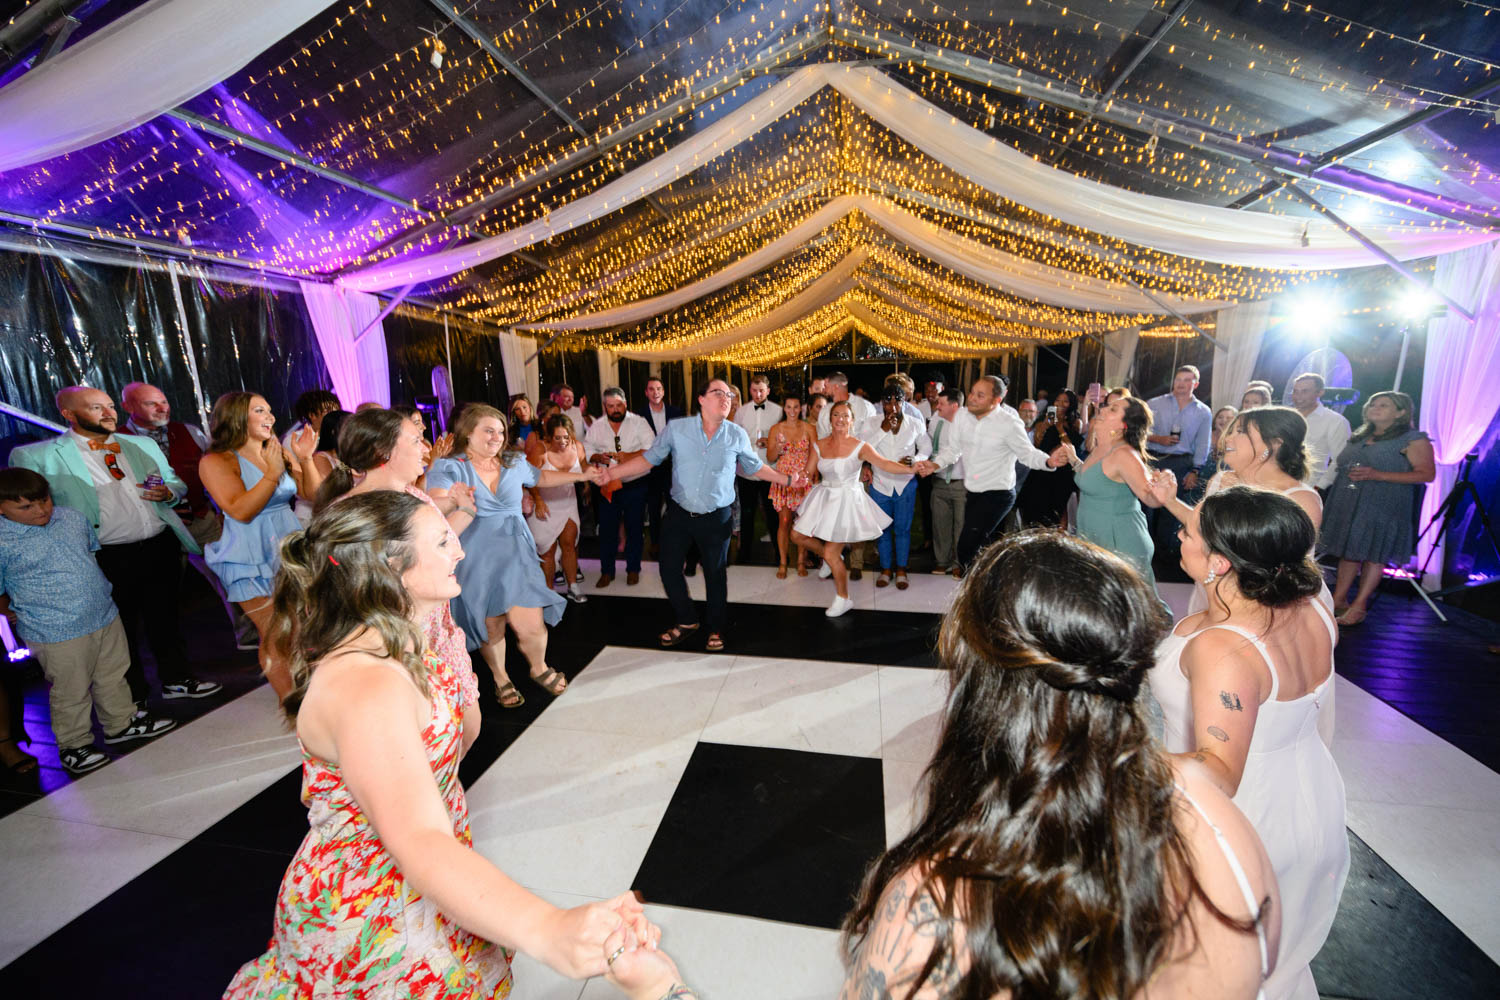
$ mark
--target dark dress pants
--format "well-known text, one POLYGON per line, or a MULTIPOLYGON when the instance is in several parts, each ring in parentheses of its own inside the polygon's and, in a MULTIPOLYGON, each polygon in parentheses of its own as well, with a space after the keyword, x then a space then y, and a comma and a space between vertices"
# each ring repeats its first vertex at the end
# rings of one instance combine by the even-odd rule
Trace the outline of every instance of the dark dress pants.
POLYGON ((151 538, 131 543, 105 545, 96 553, 97 564, 114 589, 112 594, 127 636, 130 652, 130 664, 126 676, 133 700, 140 703, 148 697, 149 687, 141 655, 142 630, 156 662, 159 682, 165 684, 181 682, 190 678, 180 622, 182 567, 182 549, 175 534, 168 528, 151 538))
POLYGON ((619 529, 622 519, 625 527, 624 558, 627 572, 636 573, 640 571, 644 540, 644 518, 648 485, 644 478, 623 485, 615 492, 612 499, 607 500, 601 495, 597 497, 596 512, 599 529, 599 554, 601 574, 615 576, 619 529))
POLYGON ((675 624, 690 625, 699 621, 697 610, 689 594, 683 569, 689 547, 695 547, 699 555, 705 583, 707 608, 703 623, 709 632, 722 632, 727 622, 727 558, 732 525, 731 507, 727 505, 707 514, 695 515, 668 499, 659 567, 662 584, 674 611, 675 624))
MULTIPOLYGON (((1177 536, 1179 524, 1176 518, 1168 509, 1147 507, 1143 504, 1156 553, 1165 555, 1175 560, 1177 554, 1180 550, 1180 542, 1177 536)), ((1155 469, 1171 471, 1176 477, 1178 484, 1177 498, 1186 500, 1188 492, 1182 485, 1187 474, 1196 470, 1199 466, 1189 454, 1160 455, 1152 454, 1155 469)))
POLYGON ((756 509, 761 510, 765 520, 767 533, 774 539, 779 525, 779 517, 769 497, 769 483, 757 478, 737 477, 736 483, 740 504, 740 529, 739 560, 741 564, 749 562, 752 547, 759 537, 754 528, 756 509))
POLYGON ((1000 535, 1002 523, 1015 505, 1015 491, 1011 489, 967 493, 964 514, 964 522, 957 546, 957 556, 960 566, 966 571, 972 564, 979 551, 1000 535))

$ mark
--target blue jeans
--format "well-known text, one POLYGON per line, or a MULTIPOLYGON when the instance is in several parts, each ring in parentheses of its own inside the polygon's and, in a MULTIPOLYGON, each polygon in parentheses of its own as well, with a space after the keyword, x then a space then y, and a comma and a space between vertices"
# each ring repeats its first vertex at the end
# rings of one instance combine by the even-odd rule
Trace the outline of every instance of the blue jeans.
POLYGON ((894 538, 894 565, 905 569, 909 557, 911 528, 919 488, 917 478, 913 477, 900 492, 887 496, 875 490, 873 486, 867 487, 869 493, 879 508, 892 518, 893 523, 882 532, 877 544, 879 560, 882 571, 892 570, 892 550, 894 538))

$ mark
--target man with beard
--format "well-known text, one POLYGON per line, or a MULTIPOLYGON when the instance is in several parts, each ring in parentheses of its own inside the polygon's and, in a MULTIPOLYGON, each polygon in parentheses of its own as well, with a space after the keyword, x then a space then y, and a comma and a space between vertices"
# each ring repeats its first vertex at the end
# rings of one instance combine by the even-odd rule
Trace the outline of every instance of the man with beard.
MULTIPOLYGON (((599 528, 599 554, 601 573, 597 586, 602 589, 614 580, 620 529, 623 521, 625 540, 624 551, 628 586, 639 582, 643 544, 645 505, 648 483, 645 475, 624 483, 610 494, 598 491, 596 511, 599 528)), ((594 422, 584 436, 584 445, 589 463, 608 468, 630 460, 650 447, 656 436, 645 419, 627 410, 625 392, 618 387, 610 386, 602 392, 604 417, 594 422)))
POLYGON ((55 503, 81 511, 95 531, 101 546, 96 555, 101 570, 108 579, 127 634, 131 663, 126 675, 134 701, 143 706, 149 692, 140 652, 142 624, 157 665, 164 698, 202 698, 219 692, 222 686, 190 676, 179 620, 182 550, 201 555, 201 548, 173 509, 187 497, 188 488, 150 437, 117 433, 117 415, 111 396, 97 389, 79 386, 64 389, 56 395, 56 406, 70 428, 54 439, 16 449, 11 455, 11 465, 31 469, 48 479, 55 503))

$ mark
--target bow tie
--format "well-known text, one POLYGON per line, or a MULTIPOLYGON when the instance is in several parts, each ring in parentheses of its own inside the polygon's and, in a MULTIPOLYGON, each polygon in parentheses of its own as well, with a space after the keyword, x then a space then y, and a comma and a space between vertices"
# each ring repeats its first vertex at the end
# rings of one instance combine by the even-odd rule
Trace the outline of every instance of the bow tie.
POLYGON ((766 405, 765 403, 757 403, 753 405, 754 409, 759 410, 764 410, 766 405))
POLYGON ((118 442, 105 443, 94 439, 90 439, 89 444, 90 449, 94 451, 107 451, 115 454, 119 454, 121 449, 118 442))

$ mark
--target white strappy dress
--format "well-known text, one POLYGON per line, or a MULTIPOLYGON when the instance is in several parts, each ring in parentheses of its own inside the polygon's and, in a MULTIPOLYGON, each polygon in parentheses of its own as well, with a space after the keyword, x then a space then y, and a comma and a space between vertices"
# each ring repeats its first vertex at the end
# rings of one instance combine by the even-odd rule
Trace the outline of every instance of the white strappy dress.
POLYGON ((799 532, 828 542, 851 543, 876 539, 893 521, 870 497, 859 479, 862 462, 860 456, 862 448, 857 448, 844 458, 820 458, 817 466, 822 480, 811 489, 800 505, 794 527, 799 532))
MULTIPOLYGON (((1233 800, 1259 834, 1278 879, 1282 904, 1281 946, 1276 969, 1264 984, 1267 1000, 1317 1000, 1318 995, 1309 964, 1328 936, 1351 863, 1345 823, 1346 805, 1344 784, 1336 764, 1319 731, 1319 718, 1334 684, 1331 651, 1328 677, 1307 695, 1288 701, 1278 701, 1279 679, 1274 661, 1259 637, 1238 626, 1220 623, 1184 636, 1173 632, 1160 644, 1149 683, 1163 710, 1165 727, 1163 742, 1168 752, 1185 753, 1195 750, 1190 684, 1179 663, 1182 650, 1196 635, 1218 627, 1246 638, 1266 662, 1271 678, 1271 692, 1259 710, 1240 784, 1233 800)), ((1310 602, 1326 625, 1332 642, 1337 643, 1337 627, 1330 613, 1316 599, 1310 602)))
POLYGON ((1250 917, 1254 920, 1259 952, 1261 988, 1257 993, 1257 1000, 1267 1000, 1264 985, 1269 973, 1269 950, 1264 927, 1261 918, 1261 901, 1257 898, 1244 867, 1226 837, 1205 811, 1182 786, 1178 785, 1175 790, 1194 810, 1203 823, 1209 828, 1230 870, 1249 912, 1250 917))
MULTIPOLYGON (((1206 591, 1201 582, 1195 582, 1187 610, 1189 616, 1206 610, 1209 606, 1206 591)), ((1333 597, 1325 579, 1316 598, 1331 612, 1335 609, 1333 597)), ((1222 486, 1222 472, 1216 474, 1205 489, 1205 498, 1218 491, 1222 486)), ((1315 488, 1300 484, 1280 492, 1285 496, 1290 497, 1297 493, 1302 492, 1317 494, 1315 488)))

